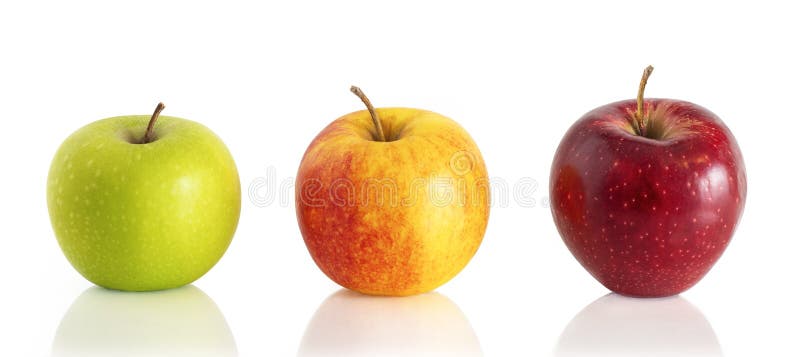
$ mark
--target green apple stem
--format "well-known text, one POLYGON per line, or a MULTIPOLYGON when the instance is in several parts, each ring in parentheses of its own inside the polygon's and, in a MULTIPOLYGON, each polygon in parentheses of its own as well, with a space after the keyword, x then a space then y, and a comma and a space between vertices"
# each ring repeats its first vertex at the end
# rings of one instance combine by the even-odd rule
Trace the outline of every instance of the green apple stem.
POLYGON ((638 128, 639 135, 646 136, 647 125, 645 116, 643 112, 644 102, 644 92, 648 79, 653 71, 654 67, 650 65, 645 68, 640 82, 639 87, 637 98, 637 108, 635 114, 636 125, 638 128))
POLYGON ((154 140, 153 135, 154 135, 153 131, 155 123, 159 116, 161 112, 165 107, 164 103, 159 102, 154 111, 148 124, 144 137, 142 141, 143 144, 151 143, 154 140))
POLYGON ((374 108, 371 103, 367 97, 360 88, 355 86, 351 86, 350 91, 354 94, 359 97, 366 107, 372 119, 374 125, 377 132, 377 137, 378 141, 385 142, 386 140, 382 127, 380 120, 374 108))

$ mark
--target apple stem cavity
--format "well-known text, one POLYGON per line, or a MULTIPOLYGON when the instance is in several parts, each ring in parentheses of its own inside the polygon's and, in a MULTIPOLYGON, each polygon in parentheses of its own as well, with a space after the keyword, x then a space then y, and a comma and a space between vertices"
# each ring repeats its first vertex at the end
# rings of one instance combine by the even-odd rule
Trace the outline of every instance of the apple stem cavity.
POLYGON ((154 141, 154 135, 153 131, 155 123, 157 120, 161 112, 166 106, 161 102, 159 102, 156 107, 150 119, 143 139, 142 140, 142 144, 146 144, 150 143, 154 141))
POLYGON ((351 86, 350 91, 354 94, 359 97, 366 107, 372 119, 374 125, 377 132, 377 141, 385 142, 386 140, 382 127, 380 120, 373 106, 368 98, 359 87, 355 86, 351 86))
POLYGON ((635 114, 635 123, 634 127, 637 128, 638 134, 647 137, 647 126, 646 117, 644 114, 644 91, 648 80, 654 69, 652 65, 648 65, 644 70, 639 86, 637 98, 636 102, 637 106, 635 114))

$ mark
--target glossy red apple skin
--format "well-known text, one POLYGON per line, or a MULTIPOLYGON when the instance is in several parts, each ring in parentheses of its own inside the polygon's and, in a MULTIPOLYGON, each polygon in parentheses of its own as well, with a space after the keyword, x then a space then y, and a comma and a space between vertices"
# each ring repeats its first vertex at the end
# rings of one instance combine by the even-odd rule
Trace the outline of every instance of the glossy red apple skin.
POLYGON ((630 123, 637 106, 634 100, 621 101, 600 107, 586 114, 568 130, 557 149, 551 170, 550 186, 551 210, 558 230, 569 250, 588 272, 610 290, 625 295, 643 297, 658 297, 678 294, 690 288, 704 276, 721 256, 731 239, 743 210, 746 194, 746 175, 742 155, 733 135, 718 117, 706 109, 688 102, 666 99, 645 99, 643 112, 649 115, 651 124, 664 134, 658 140, 637 135, 630 123))

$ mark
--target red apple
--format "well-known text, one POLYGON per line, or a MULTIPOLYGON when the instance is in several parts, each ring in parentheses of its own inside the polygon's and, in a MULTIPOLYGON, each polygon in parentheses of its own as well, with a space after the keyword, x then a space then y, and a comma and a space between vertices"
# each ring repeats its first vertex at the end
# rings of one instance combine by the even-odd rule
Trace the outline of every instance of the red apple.
POLYGON ((627 100, 609 104, 590 111, 575 123, 564 136, 556 152, 551 170, 550 191, 552 213, 559 232, 568 248, 585 269, 610 290, 626 295, 644 297, 668 296, 681 293, 699 281, 722 255, 732 236, 745 204, 746 190, 745 168, 740 150, 733 135, 718 117, 703 107, 684 101, 668 99, 643 99, 643 90, 653 67, 648 67, 643 75, 637 100, 627 100))

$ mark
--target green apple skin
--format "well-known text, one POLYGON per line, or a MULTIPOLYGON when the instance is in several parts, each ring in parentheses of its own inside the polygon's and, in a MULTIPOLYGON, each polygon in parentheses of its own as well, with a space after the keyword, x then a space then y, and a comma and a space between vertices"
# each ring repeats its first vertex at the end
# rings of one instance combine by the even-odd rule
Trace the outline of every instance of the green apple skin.
POLYGON ((51 165, 47 185, 47 197, 50 219, 59 244, 67 259, 80 274, 97 285, 115 290, 144 291, 168 289, 191 283, 209 271, 220 259, 230 244, 237 226, 241 207, 241 191, 238 173, 233 158, 222 141, 205 126, 188 120, 166 116, 159 117, 154 127, 154 141, 141 145, 150 116, 124 116, 99 120, 80 129, 67 138, 58 150, 51 165))

